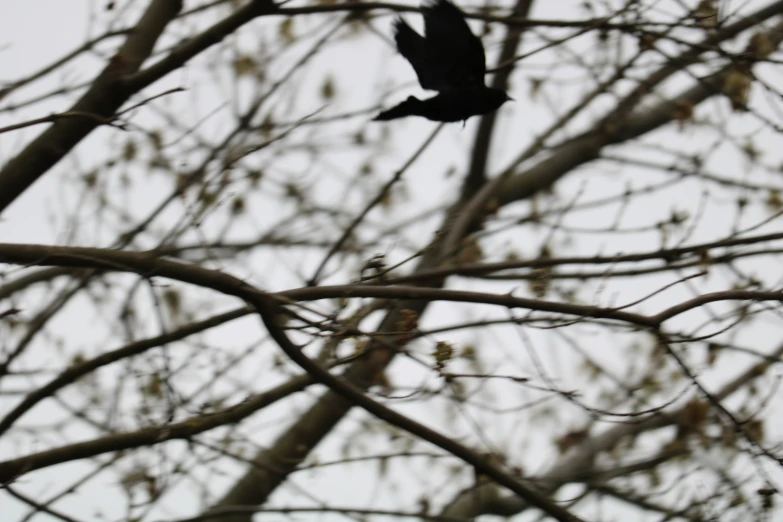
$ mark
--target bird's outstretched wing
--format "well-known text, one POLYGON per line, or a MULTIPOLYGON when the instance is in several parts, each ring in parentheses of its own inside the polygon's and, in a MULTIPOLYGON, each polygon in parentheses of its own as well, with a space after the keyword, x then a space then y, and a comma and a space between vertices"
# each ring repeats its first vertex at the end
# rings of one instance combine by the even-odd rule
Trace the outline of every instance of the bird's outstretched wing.
POLYGON ((395 23, 395 39, 398 50, 403 57, 410 62, 416 73, 420 84, 424 89, 435 90, 441 90, 444 85, 444 78, 439 66, 437 57, 433 55, 430 46, 426 40, 409 26, 403 19, 398 18, 395 23))
POLYGON ((437 0, 425 5, 422 10, 425 24, 425 39, 433 55, 437 55, 444 79, 446 84, 460 87, 465 86, 484 85, 484 77, 486 69, 485 60, 485 52, 481 40, 472 33, 461 10, 448 0, 437 0))
POLYGON ((421 36, 402 19, 395 21, 395 40, 399 51, 412 65, 423 88, 442 92, 467 87, 484 85, 485 63, 484 49, 481 42, 471 31, 460 10, 448 0, 436 0, 422 8, 425 28, 425 37, 421 36))

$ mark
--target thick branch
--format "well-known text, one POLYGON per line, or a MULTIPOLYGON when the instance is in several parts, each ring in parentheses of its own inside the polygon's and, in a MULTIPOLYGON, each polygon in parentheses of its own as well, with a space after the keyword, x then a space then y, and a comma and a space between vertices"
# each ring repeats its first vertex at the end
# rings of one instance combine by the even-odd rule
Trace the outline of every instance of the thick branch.
POLYGON ((130 33, 122 47, 96 79, 88 90, 68 112, 95 115, 96 118, 76 118, 60 119, 29 144, 0 171, 0 213, 30 186, 70 151, 80 141, 101 124, 97 118, 111 118, 132 93, 120 81, 121 76, 135 72, 149 55, 158 39, 169 22, 175 18, 182 6, 181 0, 152 0, 139 22, 130 33))
MULTIPOLYGON (((182 6, 181 0, 153 0, 137 25, 130 32, 123 46, 82 97, 68 112, 89 114, 109 119, 113 117, 118 109, 134 94, 178 68, 203 51, 219 42, 238 28, 259 16, 274 12, 277 8, 271 0, 256 0, 251 2, 171 52, 168 56, 139 73, 142 63, 147 59, 166 26, 177 16, 182 6)), ((89 134, 101 124, 95 119, 75 118, 58 121, 36 138, 0 171, 0 213, 89 134)))

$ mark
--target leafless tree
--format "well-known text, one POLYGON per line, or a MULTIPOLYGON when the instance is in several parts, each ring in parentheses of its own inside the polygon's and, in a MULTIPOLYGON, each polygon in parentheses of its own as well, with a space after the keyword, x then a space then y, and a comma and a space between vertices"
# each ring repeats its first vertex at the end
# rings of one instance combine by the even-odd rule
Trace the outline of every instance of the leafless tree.
POLYGON ((414 4, 347 2, 103 0, 84 7, 88 35, 77 46, 0 84, 0 241, 0 504, 17 520, 265 520, 270 517, 467 520, 483 515, 520 516, 519 520, 775 520, 783 478, 780 423, 781 291, 781 170, 783 1, 649 0, 459 3, 488 51, 489 85, 507 90, 517 101, 466 125, 439 125, 419 119, 372 123, 373 114, 410 92, 415 77, 390 44, 391 20, 418 12, 414 4))

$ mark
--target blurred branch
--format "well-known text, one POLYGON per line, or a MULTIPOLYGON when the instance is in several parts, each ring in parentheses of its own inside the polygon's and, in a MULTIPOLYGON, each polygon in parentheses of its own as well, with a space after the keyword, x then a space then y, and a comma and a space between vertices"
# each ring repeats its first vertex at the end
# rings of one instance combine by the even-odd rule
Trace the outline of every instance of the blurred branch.
POLYGON ((202 321, 197 321, 162 335, 138 341, 119 348, 105 352, 94 358, 70 366, 51 381, 30 393, 0 420, 0 435, 6 432, 14 423, 18 419, 42 400, 53 395, 57 391, 94 371, 99 368, 129 357, 143 353, 147 350, 180 340, 195 334, 245 316, 251 312, 250 308, 245 307, 211 317, 202 321))
MULTIPOLYGON (((547 483, 545 490, 552 492, 571 481, 580 481, 585 475, 595 471, 593 465, 596 456, 603 452, 609 451, 626 437, 634 437, 643 433, 673 425, 688 411, 686 404, 674 411, 653 415, 640 422, 621 424, 597 434, 588 437, 574 446, 560 457, 540 479, 540 484, 547 483)), ((451 516, 468 517, 472 518, 484 514, 502 514, 507 517, 518 514, 530 507, 527 503, 514 495, 506 495, 495 485, 489 484, 483 487, 495 489, 501 498, 495 498, 492 504, 483 505, 474 501, 469 490, 455 497, 441 514, 451 516)), ((728 381, 712 395, 715 400, 721 401, 741 390, 749 383, 765 374, 773 365, 768 359, 751 366, 728 381)), ((772 359, 783 356, 783 343, 769 355, 772 359)))
MULTIPOLYGON (((519 174, 513 174, 513 169, 523 158, 517 158, 505 171, 481 188, 463 207, 463 211, 448 232, 443 248, 444 258, 453 255, 459 247, 459 239, 482 219, 493 200, 501 207, 512 202, 526 199, 551 185, 577 167, 598 158, 604 147, 628 141, 673 121, 679 107, 685 104, 691 107, 720 92, 725 75, 731 72, 732 63, 674 99, 664 101, 655 106, 629 114, 626 113, 636 107, 641 98, 664 80, 697 60, 708 49, 736 36, 745 30, 758 26, 762 21, 783 13, 783 1, 778 1, 706 37, 700 44, 688 49, 651 74, 621 102, 598 122, 591 130, 552 150, 548 158, 519 174)), ((771 43, 777 48, 783 36, 783 23, 779 23, 766 32, 771 43)))
POLYGON ((99 43, 107 39, 117 36, 127 34, 128 30, 119 30, 115 31, 110 31, 100 36, 86 42, 66 55, 51 64, 24 78, 14 81, 9 85, 0 89, 0 101, 16 90, 29 84, 45 76, 61 67, 81 55, 86 51, 93 49, 99 43))
POLYGON ((170 440, 186 440, 196 435, 224 425, 236 423, 256 412, 280 400, 309 386, 313 381, 309 375, 305 374, 290 379, 289 381, 270 390, 253 395, 235 405, 220 411, 193 416, 183 421, 126 433, 114 434, 88 441, 71 444, 10 460, 0 461, 0 486, 14 481, 23 474, 57 464, 145 446, 153 446, 170 440))
MULTIPOLYGON (((67 113, 88 114, 113 121, 115 111, 135 92, 124 84, 119 78, 137 71, 148 57, 158 39, 169 22, 175 18, 182 6, 181 0, 151 0, 146 10, 119 50, 85 93, 67 113)), ((94 129, 102 124, 93 118, 67 118, 59 120, 30 143, 0 170, 0 213, 94 129)))
POLYGON ((93 121, 98 125, 108 125, 122 130, 126 130, 125 125, 121 123, 115 123, 116 117, 106 117, 96 114, 85 113, 77 111, 69 111, 35 119, 4 127, 0 127, 0 133, 8 132, 28 127, 45 123, 52 123, 69 118, 85 118, 93 121))

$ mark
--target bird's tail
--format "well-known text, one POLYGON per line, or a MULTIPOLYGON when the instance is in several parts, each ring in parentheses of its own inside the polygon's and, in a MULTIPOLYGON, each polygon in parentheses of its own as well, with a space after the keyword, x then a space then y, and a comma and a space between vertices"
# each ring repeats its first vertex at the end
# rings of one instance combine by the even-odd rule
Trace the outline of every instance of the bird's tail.
POLYGON ((420 115, 422 101, 412 96, 409 96, 406 100, 392 108, 382 112, 373 119, 375 121, 386 121, 399 118, 416 115, 420 115))

